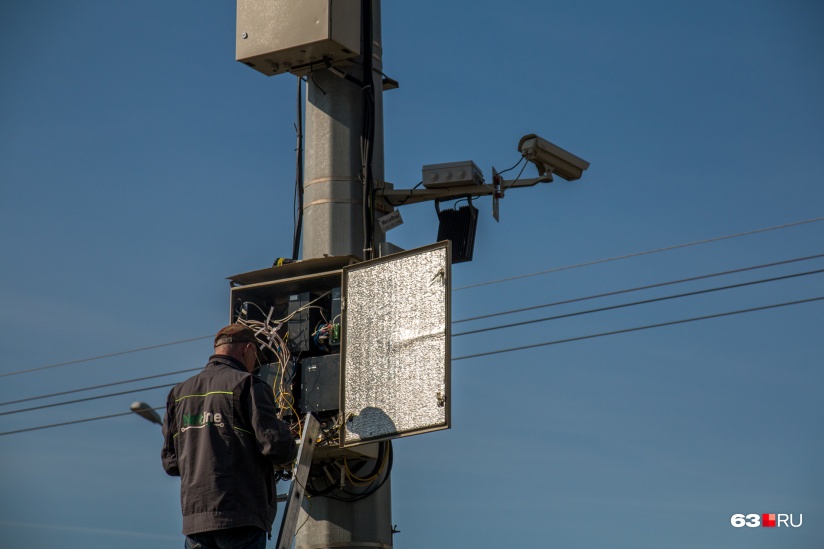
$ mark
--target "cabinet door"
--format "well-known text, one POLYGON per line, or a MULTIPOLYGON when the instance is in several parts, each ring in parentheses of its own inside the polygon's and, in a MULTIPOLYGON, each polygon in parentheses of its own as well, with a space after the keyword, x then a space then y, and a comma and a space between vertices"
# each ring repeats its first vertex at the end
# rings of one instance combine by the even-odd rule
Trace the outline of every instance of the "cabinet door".
POLYGON ((341 396, 342 429, 341 446, 352 446, 363 442, 387 439, 450 428, 451 244, 447 241, 343 268, 343 314, 341 396))

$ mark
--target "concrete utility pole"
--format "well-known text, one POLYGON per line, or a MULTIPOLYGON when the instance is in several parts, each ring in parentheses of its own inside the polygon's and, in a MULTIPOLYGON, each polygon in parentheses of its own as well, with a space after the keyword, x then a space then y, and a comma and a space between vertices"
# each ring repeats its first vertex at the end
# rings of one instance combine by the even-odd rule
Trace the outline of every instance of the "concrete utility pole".
MULTIPOLYGON (((365 259, 363 247, 363 185, 359 176, 362 171, 360 143, 364 115, 363 92, 356 83, 344 79, 329 70, 315 70, 307 79, 307 100, 306 109, 304 187, 303 259, 319 258, 325 255, 338 256, 353 255, 365 259)), ((380 0, 373 0, 373 70, 372 81, 375 92, 375 124, 372 165, 374 179, 382 182, 384 177, 383 115, 381 71, 382 65, 380 0)), ((367 81, 362 73, 362 59, 358 58, 357 65, 345 68, 347 72, 359 80, 367 81)))
MULTIPOLYGON (((534 134, 525 135, 517 146, 525 161, 538 167, 539 178, 506 181, 493 169, 492 184, 485 184, 481 173, 473 161, 423 166, 423 188, 397 189, 384 181, 383 110, 383 83, 395 88, 398 83, 382 77, 381 0, 238 0, 237 60, 268 76, 291 73, 307 80, 302 207, 303 260, 352 256, 365 260, 380 256, 378 249, 384 239, 382 230, 375 231, 375 221, 396 206, 431 200, 438 201, 491 195, 494 215, 498 220, 498 202, 508 190, 552 182, 554 174, 571 181, 578 179, 590 164, 534 134)), ((324 460, 336 459, 340 468, 323 468, 316 477, 328 487, 304 501, 297 521, 287 523, 296 527, 295 549, 368 548, 392 549, 391 487, 388 469, 380 482, 376 479, 391 458, 391 447, 375 443, 323 447, 324 460), (333 497, 333 490, 364 484, 354 480, 343 456, 361 464, 377 457, 381 467, 366 482, 379 482, 373 493, 370 487, 354 498, 333 497)), ((455 261, 456 241, 465 245, 457 257, 470 260, 477 210, 470 206, 449 210, 465 217, 445 216, 441 221, 452 244, 439 247, 446 260, 428 281, 428 287, 408 293, 431 294, 433 280, 441 279, 444 296, 435 291, 430 305, 438 308, 424 334, 437 343, 442 334, 443 344, 428 363, 444 379, 430 388, 426 396, 429 408, 439 407, 426 424, 406 431, 407 435, 448 427, 449 392, 451 263, 455 261)), ((375 381, 358 379, 349 384, 343 378, 350 334, 343 324, 352 320, 353 310, 369 307, 345 307, 341 299, 343 341, 339 358, 341 398, 338 421, 344 421, 341 438, 357 415, 345 406, 347 387, 369 385, 375 381)), ((283 280, 260 280, 261 271, 234 278, 233 298, 253 303, 263 295, 262 282, 280 284, 283 280)), ((342 269, 342 289, 352 289, 347 284, 358 265, 342 269)), ((378 370, 387 367, 363 358, 357 363, 378 370)), ((402 307, 422 312, 425 307, 419 302, 402 307)), ((394 360, 390 368, 409 369, 402 360, 394 360)), ((382 391, 393 377, 385 377, 378 389, 382 391)), ((356 411, 384 409, 367 404, 356 411)), ((381 282, 370 281, 371 289, 383 287, 381 282)), ((288 295, 271 296, 280 299, 294 295, 290 288, 288 295)), ((308 487, 293 483, 292 488, 304 490, 308 487)), ((379 355, 392 356, 381 346, 379 355)), ((361 440, 383 440, 377 435, 361 440)), ((391 392, 391 400, 404 401, 391 392)))
MULTIPOLYGON (((358 174, 362 173, 361 138, 364 113, 363 89, 330 70, 314 70, 307 80, 305 147, 303 230, 303 259, 351 255, 366 259, 367 255, 363 248, 364 231, 363 184, 358 174)), ((355 502, 344 502, 324 497, 317 497, 305 502, 297 523, 301 526, 296 535, 296 549, 349 548, 392 548, 391 496, 390 478, 378 491, 365 499, 355 502)), ((375 181, 384 181, 381 24, 380 0, 372 0, 373 37, 372 58, 373 70, 371 78, 374 88, 374 125, 372 171, 375 181)), ((362 73, 363 57, 345 71, 365 83, 370 76, 362 73)))

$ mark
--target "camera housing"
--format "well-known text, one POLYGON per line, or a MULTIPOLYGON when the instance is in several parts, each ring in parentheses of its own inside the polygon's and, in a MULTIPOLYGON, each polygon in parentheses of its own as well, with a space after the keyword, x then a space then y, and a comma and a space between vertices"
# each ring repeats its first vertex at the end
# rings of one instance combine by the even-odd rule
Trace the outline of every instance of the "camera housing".
POLYGON ((541 176, 556 174, 566 180, 571 181, 579 179, 590 164, 586 161, 548 141, 534 134, 529 134, 521 138, 518 148, 524 158, 536 165, 541 176))

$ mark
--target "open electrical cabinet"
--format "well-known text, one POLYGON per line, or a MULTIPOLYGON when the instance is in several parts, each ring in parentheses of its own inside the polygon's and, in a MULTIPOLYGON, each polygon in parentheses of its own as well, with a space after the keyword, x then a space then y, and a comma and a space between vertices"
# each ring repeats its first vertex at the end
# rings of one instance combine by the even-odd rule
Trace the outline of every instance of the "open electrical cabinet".
POLYGON ((301 431, 300 418, 309 412, 320 422, 320 446, 350 447, 365 443, 450 428, 451 246, 448 241, 363 262, 351 257, 329 257, 302 261, 231 277, 231 322, 245 322, 258 332, 266 359, 260 373, 273 387, 285 420, 291 422, 296 438, 301 431))

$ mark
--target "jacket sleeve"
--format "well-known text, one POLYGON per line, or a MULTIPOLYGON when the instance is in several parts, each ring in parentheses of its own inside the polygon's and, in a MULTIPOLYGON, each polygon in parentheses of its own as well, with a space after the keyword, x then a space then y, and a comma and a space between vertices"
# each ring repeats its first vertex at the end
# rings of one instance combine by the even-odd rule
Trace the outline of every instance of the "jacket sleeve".
POLYGON ((162 426, 162 430, 164 441, 161 456, 163 467, 167 474, 171 476, 180 476, 174 439, 178 431, 176 420, 174 394, 172 389, 167 398, 166 411, 162 426))
POLYGON ((272 389, 265 383, 250 376, 251 386, 249 394, 249 416, 257 441, 258 450, 276 466, 285 465, 293 461, 297 453, 297 449, 289 428, 287 424, 277 418, 277 412, 272 389))

